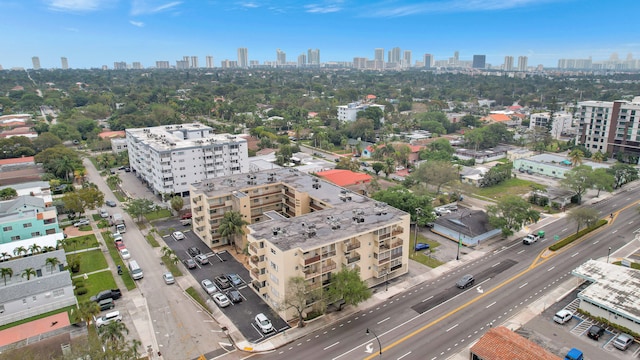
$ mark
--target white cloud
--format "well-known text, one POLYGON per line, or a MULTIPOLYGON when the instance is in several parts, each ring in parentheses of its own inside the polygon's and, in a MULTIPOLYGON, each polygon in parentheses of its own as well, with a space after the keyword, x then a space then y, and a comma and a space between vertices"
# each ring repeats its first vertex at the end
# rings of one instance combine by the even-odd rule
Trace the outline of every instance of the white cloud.
POLYGON ((137 15, 150 14, 162 12, 166 11, 171 10, 182 4, 182 1, 177 1, 169 2, 154 0, 133 0, 132 3, 131 15, 137 15))
POLYGON ((395 3, 386 2, 372 5, 372 11, 364 15, 374 17, 397 17, 430 13, 446 13, 469 12, 475 12, 505 10, 537 5, 539 4, 565 1, 567 0, 444 0, 437 2, 424 2, 416 4, 410 4, 404 5, 400 2, 393 2, 395 3))
POLYGON ((144 27, 145 24, 143 22, 130 20, 129 23, 137 27, 144 27))
POLYGON ((244 3, 240 3, 239 5, 244 8, 256 8, 260 7, 260 5, 254 2, 242 2, 244 3))
POLYGON ((338 12, 342 10, 342 5, 341 7, 343 1, 338 0, 336 1, 327 1, 323 3, 317 4, 310 4, 304 6, 306 12, 311 13, 317 13, 322 14, 338 12))
POLYGON ((46 0, 49 9, 57 11, 72 12, 85 12, 96 11, 112 5, 116 3, 116 0, 46 0))

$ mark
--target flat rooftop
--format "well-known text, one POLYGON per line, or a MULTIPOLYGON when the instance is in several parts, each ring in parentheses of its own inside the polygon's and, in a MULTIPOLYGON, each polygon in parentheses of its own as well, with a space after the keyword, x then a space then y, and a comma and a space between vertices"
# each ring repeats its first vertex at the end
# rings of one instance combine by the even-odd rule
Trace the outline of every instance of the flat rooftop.
POLYGON ((144 144, 152 148, 162 151, 193 148, 199 148, 208 145, 223 144, 231 142, 246 142, 245 135, 219 134, 213 133, 213 128, 197 123, 190 123, 188 124, 172 125, 142 128, 126 129, 126 133, 130 136, 134 137, 144 144))
POLYGON ((257 239, 267 239, 284 252, 294 248, 311 249, 359 234, 381 228, 400 221, 410 214, 343 188, 334 184, 291 168, 282 168, 251 173, 233 175, 204 181, 192 185, 195 191, 192 196, 201 192, 210 197, 217 197, 229 194, 236 196, 245 196, 254 188, 280 184, 285 184, 301 192, 308 193, 314 202, 328 209, 313 212, 296 217, 288 218, 281 216, 267 216, 268 220, 255 223, 248 227, 252 236, 257 239), (355 221, 353 217, 359 217, 363 222, 355 221), (342 201, 349 196, 350 200, 342 201))

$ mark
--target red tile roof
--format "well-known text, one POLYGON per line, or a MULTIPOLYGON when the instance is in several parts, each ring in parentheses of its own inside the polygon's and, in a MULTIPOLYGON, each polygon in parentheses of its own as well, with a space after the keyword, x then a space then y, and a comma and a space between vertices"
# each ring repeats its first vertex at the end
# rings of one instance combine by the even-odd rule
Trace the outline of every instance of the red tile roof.
POLYGON ((501 327, 492 328, 480 338, 478 342, 470 348, 471 353, 476 355, 484 360, 562 360, 537 344, 501 326, 501 327))
POLYGON ((318 172, 317 175, 339 186, 346 186, 364 183, 370 182, 372 178, 370 175, 351 171, 342 169, 335 169, 326 171, 318 172))
POLYGON ((32 156, 30 157, 12 158, 0 160, 0 166, 5 165, 15 164, 26 163, 34 163, 34 157, 32 156))
POLYGON ((508 115, 504 114, 491 114, 488 116, 492 121, 497 122, 499 122, 510 121, 511 119, 508 115))
POLYGON ((416 153, 421 151, 424 147, 423 146, 415 145, 409 145, 410 148, 412 153, 416 153))

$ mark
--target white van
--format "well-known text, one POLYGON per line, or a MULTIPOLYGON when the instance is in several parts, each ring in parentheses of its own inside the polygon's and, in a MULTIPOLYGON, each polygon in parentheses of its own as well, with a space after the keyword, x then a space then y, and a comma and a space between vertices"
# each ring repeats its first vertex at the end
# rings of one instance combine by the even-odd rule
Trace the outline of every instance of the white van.
POLYGON ((143 278, 143 271, 135 260, 131 260, 128 265, 130 272, 131 275, 134 280, 138 280, 143 278))

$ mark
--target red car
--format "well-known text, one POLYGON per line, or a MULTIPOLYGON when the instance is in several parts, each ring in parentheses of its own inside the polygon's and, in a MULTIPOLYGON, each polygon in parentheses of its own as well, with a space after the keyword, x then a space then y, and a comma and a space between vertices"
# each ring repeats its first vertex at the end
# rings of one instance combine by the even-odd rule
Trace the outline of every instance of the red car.
POLYGON ((192 214, 190 212, 186 212, 188 213, 184 213, 181 217, 181 220, 187 219, 191 219, 192 218, 192 214))
POLYGON ((119 252, 120 250, 121 252, 121 250, 126 248, 126 247, 123 241, 121 240, 117 241, 115 241, 115 245, 119 252))

